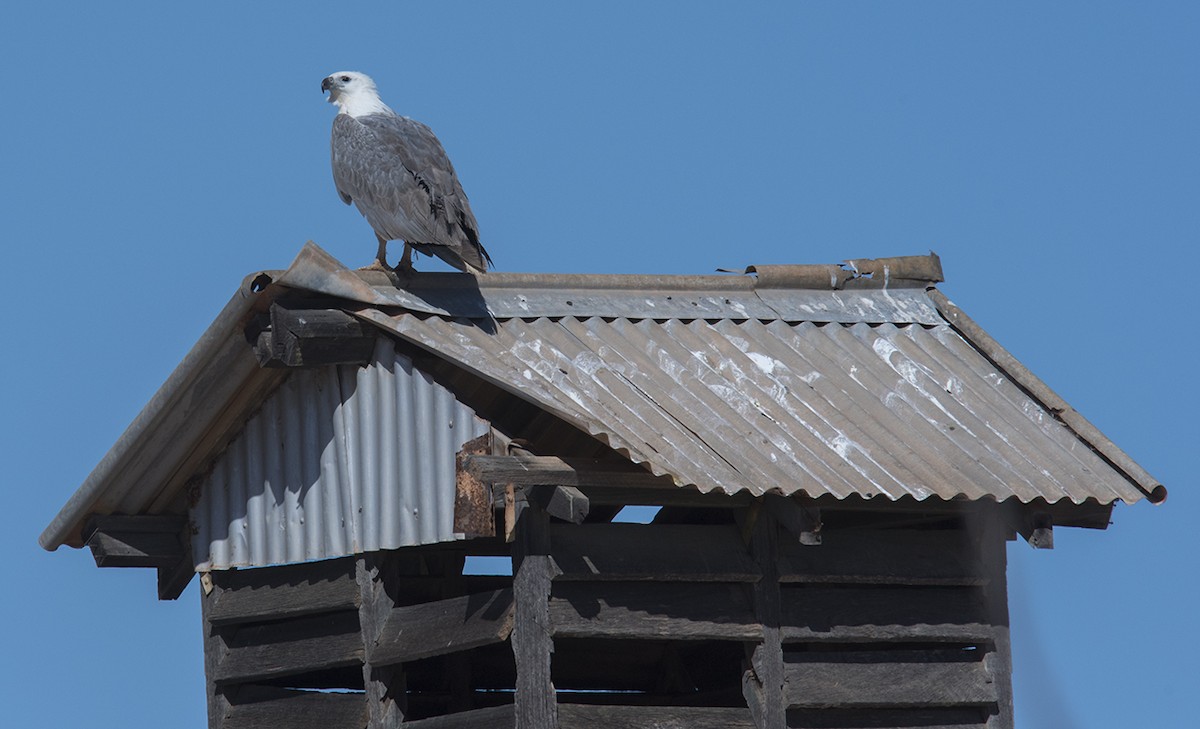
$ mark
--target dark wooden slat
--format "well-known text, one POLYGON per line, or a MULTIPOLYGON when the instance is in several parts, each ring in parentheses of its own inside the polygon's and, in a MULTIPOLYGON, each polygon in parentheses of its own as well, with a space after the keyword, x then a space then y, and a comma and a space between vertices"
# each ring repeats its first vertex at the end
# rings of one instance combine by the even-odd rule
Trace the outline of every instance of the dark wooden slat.
POLYGON ((785 666, 787 703, 792 708, 852 708, 924 706, 978 705, 994 704, 997 700, 997 690, 982 661, 922 662, 882 662, 864 661, 838 662, 836 654, 830 654, 827 660, 814 660, 801 663, 790 662, 785 666))
POLYGON ((745 589, 739 585, 716 583, 585 583, 555 582, 550 603, 550 617, 555 636, 569 638, 613 638, 691 640, 760 640, 761 630, 745 589))
POLYGON ((968 643, 980 643, 992 640, 995 634, 984 593, 976 587, 908 586, 834 586, 822 584, 786 585, 782 589, 782 637, 784 642, 942 641, 968 643))
POLYGON ((559 704, 561 726, 583 729, 754 729, 749 712, 744 708, 728 707, 660 706, 635 706, 592 704, 559 704))
POLYGON ((226 642, 226 650, 215 671, 214 680, 220 684, 249 682, 326 669, 359 665, 363 658, 363 646, 359 631, 358 615, 354 610, 263 624, 256 624, 220 629, 234 634, 226 642))
POLYGON ((585 524, 577 526, 550 525, 552 555, 562 574, 558 580, 619 580, 749 582, 758 580, 761 573, 732 525, 687 525, 585 524))
POLYGON ((988 580, 981 561, 978 537, 963 530, 827 530, 822 531, 822 545, 810 546, 794 543, 780 545, 779 569, 781 582, 808 582, 934 585, 982 585, 988 580))
POLYGON ((513 590, 515 606, 512 646, 516 664, 515 725, 518 729, 555 729, 559 726, 555 691, 551 678, 551 658, 553 651, 549 602, 552 581, 558 571, 549 555, 549 516, 534 504, 527 504, 520 510, 516 525, 513 555, 513 590))
POLYGON ((359 588, 355 580, 353 558, 346 558, 303 564, 243 570, 212 571, 211 577, 218 592, 210 613, 210 620, 216 625, 291 617, 358 608, 359 588))
POLYGON ((938 707, 911 709, 825 710, 799 709, 789 710, 787 714, 788 726, 793 729, 876 729, 898 727, 917 729, 985 729, 984 717, 987 712, 978 707, 938 707))
POLYGON ((105 529, 96 529, 88 538, 87 545, 91 550, 98 567, 155 567, 170 568, 176 566, 184 559, 185 553, 178 533, 147 531, 116 531, 105 529))
POLYGON ((514 610, 513 593, 511 589, 501 589, 410 606, 392 608, 373 645, 368 652, 368 658, 373 664, 384 665, 420 659, 474 648, 507 640, 513 628, 514 610))
POLYGON ((292 690, 267 686, 248 685, 238 689, 236 701, 229 706, 222 725, 223 729, 277 729, 284 726, 290 729, 362 729, 366 724, 366 702, 362 693, 330 693, 292 690))
POLYGON ((514 705, 503 705, 456 713, 404 723, 405 729, 510 729, 515 726, 514 705))

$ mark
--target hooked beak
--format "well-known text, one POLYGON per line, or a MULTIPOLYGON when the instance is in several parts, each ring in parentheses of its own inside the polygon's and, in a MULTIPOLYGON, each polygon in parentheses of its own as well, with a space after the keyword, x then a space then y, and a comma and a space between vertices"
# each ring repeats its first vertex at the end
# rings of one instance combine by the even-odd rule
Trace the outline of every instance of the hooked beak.
POLYGON ((323 93, 329 91, 333 86, 331 78, 327 77, 322 80, 321 88, 323 93))

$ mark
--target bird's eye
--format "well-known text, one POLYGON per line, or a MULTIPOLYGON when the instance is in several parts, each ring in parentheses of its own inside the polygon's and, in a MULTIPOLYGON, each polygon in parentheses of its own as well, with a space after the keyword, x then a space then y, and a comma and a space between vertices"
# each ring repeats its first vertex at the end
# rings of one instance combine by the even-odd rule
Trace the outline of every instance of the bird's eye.
POLYGON ((351 80, 349 76, 343 76, 342 75, 341 80, 343 83, 347 83, 351 80))

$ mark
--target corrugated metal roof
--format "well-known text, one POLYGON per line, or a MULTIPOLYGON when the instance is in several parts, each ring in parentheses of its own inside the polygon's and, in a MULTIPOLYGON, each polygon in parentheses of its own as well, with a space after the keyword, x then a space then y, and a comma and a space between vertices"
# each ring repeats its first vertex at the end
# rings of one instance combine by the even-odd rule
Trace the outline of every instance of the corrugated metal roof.
POLYGON ((361 315, 575 424, 651 470, 702 490, 766 492, 924 498, 929 496, 1082 502, 1086 499, 1137 501, 1146 495, 1015 384, 948 324, 819 324, 787 321, 566 317, 500 320, 495 334, 435 317, 367 310, 361 315))
POLYGON ((281 380, 280 370, 260 370, 242 335, 247 321, 280 294, 297 291, 328 299, 599 438, 655 472, 704 490, 879 496, 1110 502, 1165 499, 1165 489, 931 286, 942 277, 936 257, 860 260, 848 266, 769 266, 747 269, 756 275, 632 276, 420 273, 403 280, 378 272, 352 272, 309 243, 289 269, 250 276, 206 333, 39 538, 43 547, 81 546, 80 529, 90 513, 182 513, 185 486, 232 438, 281 380))
POLYGON ((297 369, 263 404, 201 482, 199 500, 190 512, 194 527, 193 554, 197 569, 268 565, 329 558, 412 545, 454 540, 455 456, 466 442, 488 432, 487 424, 395 349, 392 339, 380 337, 371 365, 297 369))

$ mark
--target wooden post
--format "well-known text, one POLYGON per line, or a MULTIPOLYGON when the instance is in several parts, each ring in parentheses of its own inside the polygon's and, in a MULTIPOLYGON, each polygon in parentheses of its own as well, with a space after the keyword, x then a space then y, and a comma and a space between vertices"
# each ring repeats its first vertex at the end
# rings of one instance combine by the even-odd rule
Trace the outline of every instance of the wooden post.
POLYGON ((761 579, 752 586, 752 593, 756 617, 762 628, 762 641, 754 646, 750 658, 750 664, 743 676, 743 691, 757 729, 786 729, 786 708, 784 694, 784 667, 780 625, 781 603, 778 568, 776 562, 778 531, 777 523, 770 509, 760 509, 751 526, 750 541, 750 550, 762 573, 761 579))
POLYGON ((375 667, 370 657, 377 638, 395 603, 386 590, 386 583, 394 571, 394 565, 381 552, 360 557, 357 561, 356 576, 361 592, 359 615, 364 651, 363 677, 369 718, 368 729, 398 729, 403 721, 406 708, 406 689, 402 665, 375 667))
POLYGON ((996 691, 998 712, 989 718, 986 726, 990 729, 1013 729, 1015 722, 1013 700, 1012 665, 1006 573, 1006 536, 998 527, 996 520, 991 520, 981 528, 981 553, 985 571, 989 578, 984 590, 987 607, 994 633, 993 649, 985 659, 985 666, 992 679, 996 691))
POLYGON ((200 580, 201 584, 200 595, 202 614, 204 660, 208 713, 208 729, 221 729, 224 725, 226 715, 231 705, 221 689, 217 688, 214 678, 217 672, 217 668, 223 657, 225 645, 217 627, 212 625, 210 617, 213 607, 219 595, 219 589, 214 587, 207 573, 203 573, 200 580))
POLYGON ((549 553, 549 515, 537 505, 526 501, 518 501, 514 504, 515 527, 513 537, 513 588, 515 603, 515 621, 511 638, 516 668, 515 729, 557 729, 558 717, 555 690, 551 678, 551 657, 553 652, 552 629, 550 621, 549 602, 552 580, 557 571, 549 553))

